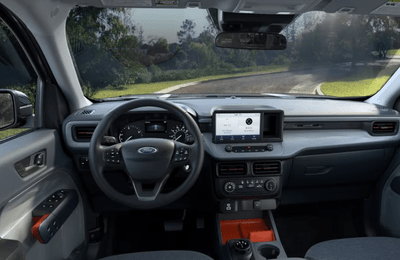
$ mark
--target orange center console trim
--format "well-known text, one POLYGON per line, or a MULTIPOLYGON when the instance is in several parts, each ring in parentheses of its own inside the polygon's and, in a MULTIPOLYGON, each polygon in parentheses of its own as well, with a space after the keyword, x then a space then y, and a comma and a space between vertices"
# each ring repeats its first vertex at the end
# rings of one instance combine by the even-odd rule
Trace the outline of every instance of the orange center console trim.
POLYGON ((263 219, 245 219, 241 220, 221 220, 220 223, 222 241, 225 245, 227 241, 231 239, 237 239, 244 238, 248 239, 253 242, 266 242, 275 241, 275 236, 273 230, 268 228, 263 219))

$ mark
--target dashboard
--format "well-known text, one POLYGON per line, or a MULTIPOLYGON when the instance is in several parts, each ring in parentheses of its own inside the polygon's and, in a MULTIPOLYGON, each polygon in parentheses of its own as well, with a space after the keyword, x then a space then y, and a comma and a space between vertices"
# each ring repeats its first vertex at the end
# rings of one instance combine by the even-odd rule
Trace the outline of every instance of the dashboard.
MULTIPOLYGON (((183 198, 202 204, 209 195, 208 206, 217 204, 221 205, 220 210, 226 212, 226 202, 233 206, 230 210, 274 209, 280 204, 294 204, 318 201, 369 197, 372 191, 372 187, 383 173, 400 142, 399 125, 400 116, 398 112, 388 108, 362 102, 323 99, 245 98, 195 98, 171 100, 178 106, 184 109, 193 117, 202 133, 206 158, 197 188, 193 187, 190 195, 183 198)), ((140 138, 161 138, 170 139, 190 145, 193 141, 191 134, 179 118, 165 110, 153 107, 142 107, 130 111, 114 121, 109 131, 109 136, 115 138, 115 142, 126 142, 140 138)), ((124 101, 97 103, 77 111, 66 119, 63 124, 63 135, 65 143, 84 179, 89 190, 96 186, 90 178, 90 171, 87 160, 91 134, 104 115, 124 101)), ((184 179, 187 173, 183 168, 177 175, 184 179)), ((117 181, 116 175, 111 175, 109 181, 117 181)), ((99 191, 92 190, 93 195, 99 191)), ((189 202, 188 207, 195 204, 189 202)))

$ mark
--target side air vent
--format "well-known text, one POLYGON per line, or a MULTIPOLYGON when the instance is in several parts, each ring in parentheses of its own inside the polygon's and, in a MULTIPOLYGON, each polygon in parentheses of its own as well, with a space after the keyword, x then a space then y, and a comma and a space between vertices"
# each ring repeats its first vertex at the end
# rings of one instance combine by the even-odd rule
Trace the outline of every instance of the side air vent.
POLYGON ((246 163, 219 163, 217 167, 218 173, 220 176, 227 175, 246 175, 247 171, 247 167, 246 163))
POLYGON ((92 114, 95 110, 84 110, 79 114, 84 115, 88 115, 92 114))
POLYGON ((281 172, 281 163, 278 161, 274 161, 276 162, 254 162, 252 166, 253 174, 256 175, 275 174, 280 174, 281 172))
POLYGON ((95 130, 96 126, 75 126, 77 127, 73 127, 73 139, 78 142, 86 142, 90 141, 91 137, 92 137, 95 130))
POLYGON ((373 125, 372 130, 372 134, 377 135, 389 135, 394 134, 397 130, 397 122, 374 122, 373 125))

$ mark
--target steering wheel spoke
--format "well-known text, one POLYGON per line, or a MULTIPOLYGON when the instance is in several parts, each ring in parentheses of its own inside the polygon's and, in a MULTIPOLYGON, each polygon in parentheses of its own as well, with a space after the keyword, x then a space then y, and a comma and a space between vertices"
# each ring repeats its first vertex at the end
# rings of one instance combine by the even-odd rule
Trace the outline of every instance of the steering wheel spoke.
POLYGON ((102 146, 100 147, 102 160, 106 168, 120 169, 120 170, 124 169, 124 162, 122 158, 121 152, 120 150, 122 146, 122 144, 115 144, 117 145, 107 146, 102 146))
POLYGON ((137 199, 140 201, 152 201, 156 200, 157 196, 160 194, 161 190, 168 179, 170 175, 168 174, 161 180, 151 183, 147 183, 144 181, 142 181, 131 179, 136 195, 137 199))

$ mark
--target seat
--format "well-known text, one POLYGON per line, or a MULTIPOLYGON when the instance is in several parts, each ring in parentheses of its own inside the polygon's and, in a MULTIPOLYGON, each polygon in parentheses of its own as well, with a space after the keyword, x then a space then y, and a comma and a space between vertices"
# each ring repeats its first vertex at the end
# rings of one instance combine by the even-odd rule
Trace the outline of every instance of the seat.
POLYGON ((102 260, 214 260, 206 255, 198 252, 190 251, 153 251, 151 252, 144 252, 125 254, 111 256, 99 259, 102 260))
POLYGON ((332 240, 319 243, 311 247, 307 252, 305 258, 309 260, 379 260, 383 259, 388 260, 400 260, 400 239, 388 237, 363 237, 361 238, 353 238, 332 240))

